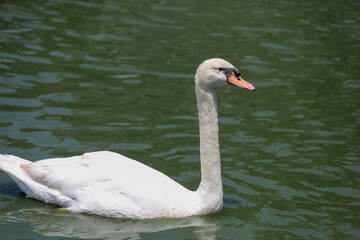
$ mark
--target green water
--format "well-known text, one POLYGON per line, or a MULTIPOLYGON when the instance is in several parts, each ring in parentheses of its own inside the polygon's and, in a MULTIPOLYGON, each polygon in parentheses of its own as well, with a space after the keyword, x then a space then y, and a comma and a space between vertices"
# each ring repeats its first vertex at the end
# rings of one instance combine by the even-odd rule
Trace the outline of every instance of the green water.
POLYGON ((216 215, 178 219, 163 219, 134 221, 60 212, 54 206, 26 198, 6 174, 0 172, 0 239, 360 239, 360 107, 360 50, 360 2, 339 0, 319 1, 168 1, 74 1, 62 0, 36 1, 2 0, 0 4, 0 152, 17 155, 32 161, 50 157, 63 157, 99 150, 111 150, 138 160, 165 173, 190 189, 196 189, 200 180, 198 125, 193 76, 198 65, 207 58, 223 57, 241 70, 243 78, 257 87, 255 92, 245 91, 229 86, 218 89, 218 102, 220 138, 224 191, 224 207, 222 212, 216 215))

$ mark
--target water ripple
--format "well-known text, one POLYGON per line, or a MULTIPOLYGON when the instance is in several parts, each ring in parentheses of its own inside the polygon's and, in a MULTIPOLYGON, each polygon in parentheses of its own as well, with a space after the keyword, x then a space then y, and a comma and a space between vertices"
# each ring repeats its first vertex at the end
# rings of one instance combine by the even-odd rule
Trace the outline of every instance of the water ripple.
POLYGON ((43 104, 41 101, 34 99, 19 98, 9 97, 0 97, 0 104, 7 105, 15 106, 28 107, 39 107, 43 105, 43 104))
POLYGON ((5 58, 20 60, 20 61, 32 63, 48 64, 52 64, 52 63, 49 59, 41 58, 43 57, 29 56, 16 54, 3 52, 0 52, 0 57, 5 58))

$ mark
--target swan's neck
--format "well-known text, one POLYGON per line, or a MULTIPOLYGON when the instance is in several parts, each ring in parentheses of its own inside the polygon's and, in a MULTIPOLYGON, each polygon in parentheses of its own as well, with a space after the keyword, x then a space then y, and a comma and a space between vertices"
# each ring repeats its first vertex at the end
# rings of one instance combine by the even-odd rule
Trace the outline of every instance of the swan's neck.
POLYGON ((201 196, 202 201, 206 203, 207 207, 210 212, 215 212, 220 210, 222 206, 223 198, 220 157, 218 135, 218 118, 217 111, 216 92, 212 89, 205 89, 200 86, 196 86, 196 90, 200 135, 200 150, 201 172, 201 182, 197 192, 201 196))

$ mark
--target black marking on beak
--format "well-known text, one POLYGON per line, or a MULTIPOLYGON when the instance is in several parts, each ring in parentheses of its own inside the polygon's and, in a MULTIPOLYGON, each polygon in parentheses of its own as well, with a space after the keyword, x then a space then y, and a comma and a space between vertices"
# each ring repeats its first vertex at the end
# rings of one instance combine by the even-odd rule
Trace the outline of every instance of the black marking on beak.
POLYGON ((237 69, 233 67, 229 68, 227 68, 223 69, 224 75, 225 73, 226 78, 229 78, 232 74, 233 72, 238 80, 239 79, 240 79, 241 72, 237 69))

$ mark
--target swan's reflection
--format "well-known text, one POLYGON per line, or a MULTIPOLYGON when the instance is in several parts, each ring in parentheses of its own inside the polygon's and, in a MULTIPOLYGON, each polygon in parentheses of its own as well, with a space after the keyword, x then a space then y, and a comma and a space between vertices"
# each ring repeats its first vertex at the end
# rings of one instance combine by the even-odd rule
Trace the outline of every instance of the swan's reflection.
POLYGON ((46 204, 26 198, 24 194, 21 194, 14 199, 14 196, 11 196, 12 203, 7 204, 4 208, 1 209, 0 220, 7 222, 16 222, 25 221, 31 224, 35 231, 45 236, 70 237, 74 238, 91 239, 140 239, 140 234, 145 233, 154 233, 174 229, 182 229, 187 232, 192 231, 200 239, 216 239, 215 235, 217 228, 218 216, 200 216, 177 219, 161 219, 139 220, 128 220, 104 217, 93 215, 80 214, 60 211, 54 206, 46 204))

